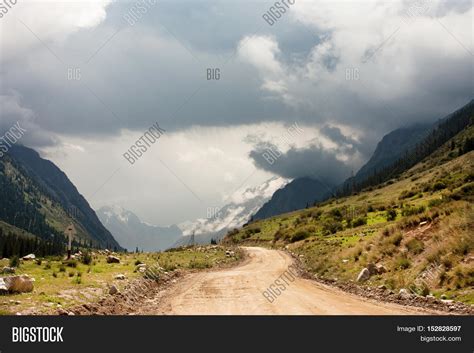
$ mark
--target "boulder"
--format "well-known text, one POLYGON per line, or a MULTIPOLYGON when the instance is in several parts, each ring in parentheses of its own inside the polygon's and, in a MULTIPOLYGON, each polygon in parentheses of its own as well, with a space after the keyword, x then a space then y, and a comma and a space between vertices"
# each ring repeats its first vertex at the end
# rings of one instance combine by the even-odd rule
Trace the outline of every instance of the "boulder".
POLYGON ((0 278, 0 295, 5 294, 9 293, 8 292, 8 288, 3 278, 0 278))
POLYGON ((376 269, 378 274, 381 274, 387 272, 387 269, 382 264, 378 264, 377 266, 376 264, 376 269))
POLYGON ((4 274, 14 274, 15 272, 15 268, 13 267, 3 267, 2 272, 4 274))
POLYGON ((33 285, 34 279, 26 275, 22 275, 20 276, 13 276, 5 277, 4 280, 6 286, 9 292, 14 292, 18 293, 29 292, 33 291, 33 285))
POLYGON ((403 288, 399 291, 398 297, 402 299, 408 299, 412 297, 414 295, 410 293, 407 289, 403 288))
POLYGON ((365 269, 362 269, 358 276, 356 281, 359 282, 363 282, 369 279, 370 277, 370 273, 368 269, 367 268, 363 268, 365 269))
POLYGON ((120 263, 120 259, 119 258, 115 256, 110 255, 108 256, 107 257, 107 263, 120 263))
POLYGON ((118 293, 119 292, 117 287, 114 285, 110 285, 109 289, 109 293, 110 295, 114 295, 118 293))
POLYGON ((367 266, 368 271, 371 276, 377 274, 378 274, 378 272, 377 268, 374 263, 369 263, 367 266))
POLYGON ((33 260, 37 257, 33 254, 29 254, 27 255, 23 257, 22 256, 22 260, 28 261, 29 260, 33 260))

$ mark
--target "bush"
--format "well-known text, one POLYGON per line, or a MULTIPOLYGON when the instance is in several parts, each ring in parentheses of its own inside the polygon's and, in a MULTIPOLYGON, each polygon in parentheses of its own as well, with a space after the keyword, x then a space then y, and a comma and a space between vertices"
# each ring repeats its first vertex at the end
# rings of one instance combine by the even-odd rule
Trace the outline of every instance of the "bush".
POLYGON ((323 230, 324 234, 333 234, 339 231, 343 230, 343 226, 341 222, 336 220, 328 219, 330 220, 326 220, 323 224, 323 230))
POLYGON ((82 256, 81 261, 82 263, 86 265, 90 265, 91 264, 93 260, 92 255, 89 251, 85 251, 82 256))
POLYGON ((19 267, 20 265, 20 260, 18 256, 16 255, 14 256, 12 256, 9 261, 9 266, 12 267, 19 267))
POLYGON ((400 200, 408 198, 410 198, 416 195, 416 192, 412 190, 406 190, 402 191, 402 192, 399 197, 400 200))
POLYGON ((396 210, 395 210, 391 208, 386 211, 386 217, 387 221, 392 221, 396 219, 397 214, 396 210))
POLYGON ((437 181, 432 187, 433 192, 434 191, 437 191, 445 189, 447 187, 445 183, 441 181, 437 181))
POLYGON ((45 265, 44 269, 46 270, 51 269, 51 265, 50 262, 47 262, 45 265))
POLYGON ((399 246, 403 238, 402 234, 399 232, 397 232, 389 238, 389 242, 394 245, 397 246, 399 246))
POLYGON ((351 221, 351 223, 353 227, 357 227, 359 226, 366 225, 367 223, 367 218, 365 217, 359 217, 355 219, 351 221))
POLYGON ((298 231, 292 236, 290 240, 292 243, 298 241, 305 239, 311 235, 308 232, 304 231, 298 231))
POLYGON ((406 257, 402 256, 396 260, 395 267, 399 269, 405 269, 409 268, 411 264, 409 260, 406 257))
POLYGON ((78 263, 77 260, 71 259, 66 261, 65 260, 64 264, 69 267, 76 268, 78 263))
POLYGON ((414 254, 420 254, 424 249, 424 243, 421 241, 415 238, 409 240, 406 244, 407 249, 414 254))
POLYGON ((65 272, 66 270, 66 268, 64 264, 61 264, 59 267, 59 272, 65 272))
POLYGON ((415 207, 407 206, 409 207, 404 207, 402 210, 402 216, 406 217, 409 216, 415 215, 421 213, 425 211, 425 207, 423 206, 415 207))

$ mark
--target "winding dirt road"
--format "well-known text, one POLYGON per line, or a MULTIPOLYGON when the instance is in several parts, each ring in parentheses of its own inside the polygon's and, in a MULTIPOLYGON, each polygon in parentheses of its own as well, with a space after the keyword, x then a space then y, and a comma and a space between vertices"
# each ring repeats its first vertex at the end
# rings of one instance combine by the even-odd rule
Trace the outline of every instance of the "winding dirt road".
POLYGON ((248 257, 238 266, 228 269, 189 274, 156 297, 144 303, 136 314, 195 315, 219 315, 223 314, 240 315, 351 315, 395 315, 412 314, 419 315, 427 312, 390 303, 382 303, 362 298, 316 282, 298 277, 293 277, 290 273, 286 272, 293 261, 289 255, 281 251, 252 247, 245 247, 248 257), (284 273, 286 273, 287 283, 286 288, 279 296, 266 299, 262 293, 284 273))

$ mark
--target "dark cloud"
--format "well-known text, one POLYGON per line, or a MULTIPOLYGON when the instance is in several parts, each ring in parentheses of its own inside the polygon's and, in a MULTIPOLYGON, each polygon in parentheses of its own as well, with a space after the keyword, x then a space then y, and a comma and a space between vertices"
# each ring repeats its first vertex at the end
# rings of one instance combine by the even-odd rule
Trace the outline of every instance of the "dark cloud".
POLYGON ((249 156, 253 161, 257 168, 273 173, 286 178, 310 177, 317 178, 332 184, 340 182, 349 176, 351 171, 349 166, 338 160, 332 152, 328 151, 317 145, 311 145, 306 148, 300 149, 292 147, 286 153, 282 153, 274 144, 267 142, 259 142, 249 154, 249 156))

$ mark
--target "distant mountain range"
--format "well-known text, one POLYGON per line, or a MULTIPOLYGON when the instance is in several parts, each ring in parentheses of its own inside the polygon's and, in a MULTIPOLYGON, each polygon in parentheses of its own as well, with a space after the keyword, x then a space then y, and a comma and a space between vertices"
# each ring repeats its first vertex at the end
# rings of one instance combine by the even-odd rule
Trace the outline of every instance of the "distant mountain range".
POLYGON ((182 237, 182 230, 175 225, 167 227, 162 227, 148 224, 141 221, 137 215, 116 205, 111 207, 103 207, 98 210, 97 215, 106 228, 112 233, 121 246, 130 251, 134 251, 137 247, 141 250, 148 251, 160 251, 171 247, 178 239, 182 237))
POLYGON ((63 237, 63 231, 72 222, 78 232, 74 242, 90 246, 121 250, 120 246, 110 233, 102 224, 95 213, 86 200, 63 172, 52 162, 42 158, 35 150, 22 146, 17 145, 11 147, 7 153, 0 159, 0 220, 15 227, 26 231, 46 240, 63 237))
POLYGON ((271 199, 262 206, 254 216, 254 220, 268 218, 280 214, 303 208, 308 206, 312 206, 316 201, 321 201, 330 197, 334 185, 329 185, 322 181, 307 177, 294 179, 283 188, 277 191, 272 195, 271 199))

